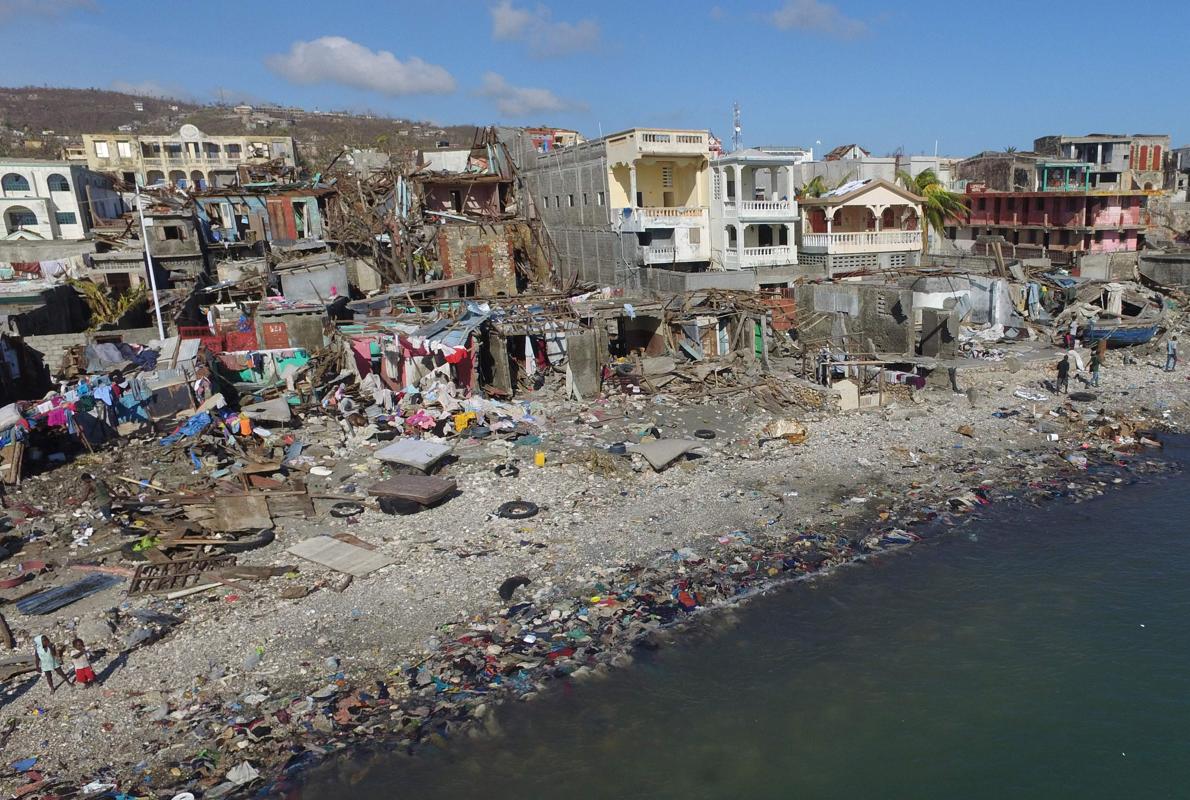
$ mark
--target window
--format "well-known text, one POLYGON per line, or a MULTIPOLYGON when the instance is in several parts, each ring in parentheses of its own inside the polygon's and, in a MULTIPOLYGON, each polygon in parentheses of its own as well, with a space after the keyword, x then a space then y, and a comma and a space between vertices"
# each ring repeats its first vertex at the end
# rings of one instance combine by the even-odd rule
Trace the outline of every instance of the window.
POLYGON ((567 195, 568 203, 568 207, 574 208, 575 204, 575 198, 574 194, 567 195))
POLYGON ((28 181, 24 176, 14 173, 9 173, 0 180, 0 187, 6 192, 26 192, 30 191, 30 186, 28 181))
POLYGON ((47 184, 49 191, 70 192, 70 187, 69 183, 64 176, 58 173, 53 173, 47 179, 47 184))
POLYGON ((127 141, 117 141, 117 150, 119 158, 132 158, 132 149, 131 142, 127 141))
POLYGON ((109 157, 109 149, 108 142, 104 141, 96 141, 94 144, 95 153, 97 157, 105 159, 109 157))
POLYGON ((701 241, 701 228, 690 228, 688 232, 688 241, 692 244, 699 244, 701 241))
POLYGON ((981 211, 986 210, 986 199, 982 197, 978 199, 977 205, 977 209, 981 211))
POLYGON ((673 188, 673 165, 663 165, 661 169, 662 183, 663 188, 673 188))
POLYGON ((547 196, 543 196, 543 207, 547 209, 550 207, 549 199, 548 194, 547 196))
POLYGON ((183 236, 181 227, 176 225, 170 225, 162 227, 163 238, 166 240, 183 240, 183 236))
POLYGON ((584 192, 582 195, 582 201, 584 206, 589 206, 589 194, 584 192))
POLYGON ((450 197, 451 207, 455 213, 459 213, 463 211, 463 198, 461 190, 450 190, 450 197))
POLYGON ((72 225, 77 224, 77 218, 75 212, 56 212, 56 220, 59 225, 72 225))
POLYGON ((603 191, 599 191, 596 195, 596 204, 599 206, 603 206, 605 203, 605 196, 603 191))
POLYGON ((10 226, 15 228, 36 226, 38 222, 36 214, 28 209, 20 207, 14 207, 7 212, 10 226))
POLYGON ((1045 204, 1044 198, 1036 198, 1036 210, 1040 211, 1044 210, 1045 204))
POLYGON ((556 195, 554 199, 554 208, 561 208, 561 195, 556 195))

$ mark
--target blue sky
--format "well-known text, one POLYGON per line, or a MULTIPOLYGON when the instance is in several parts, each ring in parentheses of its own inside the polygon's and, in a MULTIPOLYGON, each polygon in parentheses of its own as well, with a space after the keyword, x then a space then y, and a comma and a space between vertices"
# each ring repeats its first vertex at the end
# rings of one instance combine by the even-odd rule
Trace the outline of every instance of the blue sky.
POLYGON ((269 101, 311 108, 347 108, 454 124, 498 122, 555 124, 595 135, 637 125, 708 128, 727 139, 733 100, 742 106, 744 144, 817 144, 819 151, 854 140, 881 156, 903 146, 907 153, 934 152, 958 156, 1013 145, 1025 150, 1036 136, 1052 133, 1123 132, 1171 133, 1176 146, 1187 142, 1190 108, 1182 91, 1190 68, 1181 3, 1156 0, 1139 11, 1102 0, 1039 3, 1010 0, 988 3, 785 0, 561 3, 524 0, 448 0, 439 3, 348 0, 183 3, 169 0, 0 0, 0 34, 6 43, 0 83, 142 89, 200 99, 269 101))

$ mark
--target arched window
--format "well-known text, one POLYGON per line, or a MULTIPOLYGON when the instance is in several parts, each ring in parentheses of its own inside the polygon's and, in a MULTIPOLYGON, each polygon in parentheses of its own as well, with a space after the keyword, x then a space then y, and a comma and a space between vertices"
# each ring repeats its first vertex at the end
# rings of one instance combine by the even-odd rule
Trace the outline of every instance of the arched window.
POLYGON ((24 176, 14 173, 8 173, 0 181, 0 188, 7 192, 12 191, 26 192, 30 190, 30 185, 28 181, 24 176))
POLYGON ((70 185, 67 179, 61 174, 56 173, 49 175, 47 181, 48 189, 52 192, 58 191, 65 192, 70 192, 70 185))
POLYGON ((38 220, 35 213, 27 208, 19 206, 13 206, 6 213, 6 217, 8 226, 12 231, 22 227, 33 227, 38 225, 38 220))

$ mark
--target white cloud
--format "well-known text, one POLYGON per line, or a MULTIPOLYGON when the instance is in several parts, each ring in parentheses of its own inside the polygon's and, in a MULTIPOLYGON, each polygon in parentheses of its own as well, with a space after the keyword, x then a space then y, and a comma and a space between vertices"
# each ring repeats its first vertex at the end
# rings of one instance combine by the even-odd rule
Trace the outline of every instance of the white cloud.
POLYGON ((551 91, 543 88, 519 87, 511 85, 503 76, 493 72, 487 72, 483 77, 482 85, 477 94, 492 99, 500 113, 508 117, 524 117, 541 112, 550 111, 561 111, 582 107, 577 104, 559 97, 551 91))
POLYGON ((390 96, 417 94, 448 94, 456 89, 455 79, 446 69, 414 57, 401 61, 388 51, 374 51, 347 38, 336 36, 328 36, 308 41, 295 42, 288 53, 269 56, 265 64, 273 71, 292 82, 300 84, 332 83, 375 91, 390 96))
POLYGON ((147 80, 136 82, 121 80, 114 80, 109 87, 114 91, 134 95, 164 99, 185 100, 194 100, 194 95, 181 87, 165 85, 152 80, 147 80))
POLYGON ((563 55, 576 52, 593 50, 598 46, 601 33, 599 24, 594 19, 586 19, 575 22, 553 21, 549 9, 541 5, 532 10, 515 6, 511 0, 502 0, 490 9, 492 21, 492 38, 498 41, 515 41, 525 44, 533 56, 543 58, 563 55))
POLYGON ((855 38, 868 33, 868 27, 864 22, 847 16, 835 6, 815 0, 787 0, 784 6, 771 13, 769 18, 776 27, 783 30, 803 30, 821 33, 840 38, 855 38))
POLYGON ((29 15, 54 16, 78 9, 95 9, 95 0, 0 0, 0 20, 21 15, 29 15))

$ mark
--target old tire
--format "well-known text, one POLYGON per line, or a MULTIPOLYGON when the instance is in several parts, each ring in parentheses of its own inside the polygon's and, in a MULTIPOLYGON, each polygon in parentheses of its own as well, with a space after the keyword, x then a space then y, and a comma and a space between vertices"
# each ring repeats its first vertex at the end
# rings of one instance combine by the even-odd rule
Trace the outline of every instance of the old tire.
POLYGON ((334 504, 329 511, 330 515, 337 518, 347 518, 356 516, 360 514, 365 510, 365 506, 361 503, 356 501, 342 501, 334 504))
POLYGON ((501 518, 513 520, 521 520, 530 518, 536 516, 539 510, 536 504, 526 501, 510 501, 501 505, 496 512, 496 516, 501 518))

